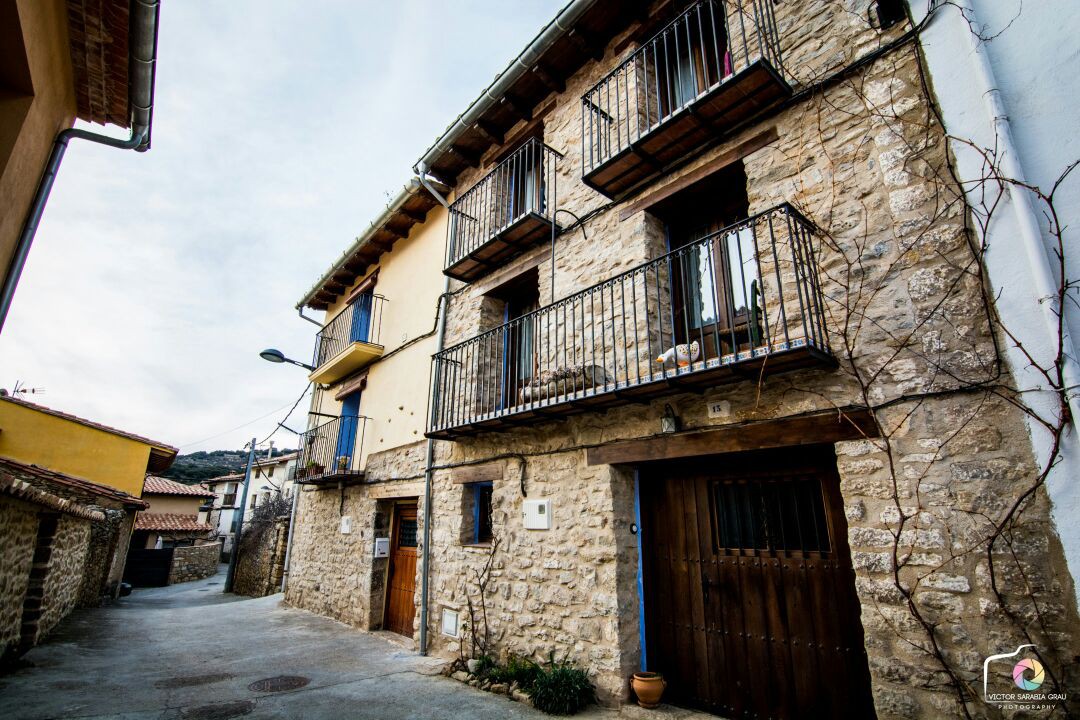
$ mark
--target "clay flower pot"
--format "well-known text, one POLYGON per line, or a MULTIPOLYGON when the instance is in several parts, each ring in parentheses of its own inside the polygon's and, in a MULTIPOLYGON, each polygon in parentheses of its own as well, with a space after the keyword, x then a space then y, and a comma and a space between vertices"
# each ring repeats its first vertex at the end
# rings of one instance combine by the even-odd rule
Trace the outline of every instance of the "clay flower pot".
POLYGON ((666 687, 666 683, 658 672, 638 672, 633 674, 632 686, 640 706, 649 709, 656 708, 666 687))

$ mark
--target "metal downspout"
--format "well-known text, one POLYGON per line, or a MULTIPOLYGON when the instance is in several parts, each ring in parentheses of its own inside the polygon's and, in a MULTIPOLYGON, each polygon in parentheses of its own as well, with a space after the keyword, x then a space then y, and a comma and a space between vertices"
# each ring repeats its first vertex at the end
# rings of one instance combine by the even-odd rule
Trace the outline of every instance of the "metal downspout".
POLYGON ((46 167, 39 182, 0 291, 0 332, 2 332, 18 284, 68 144, 73 139, 82 139, 116 148, 143 152, 149 148, 154 99, 154 84, 156 71, 158 19, 160 8, 160 0, 133 0, 130 24, 131 30, 130 76, 131 134, 127 140, 71 127, 59 132, 54 141, 46 167))
MULTIPOLYGON (((426 656, 428 651, 428 613, 430 552, 429 548, 430 536, 432 492, 435 440, 428 438, 426 452, 421 560, 421 589, 419 655, 426 656)), ((446 275, 443 293, 440 300, 440 312, 438 321, 436 354, 444 349, 446 319, 448 314, 450 277, 446 275)), ((449 210, 449 203, 429 182, 426 175, 426 166, 421 162, 414 168, 420 181, 436 200, 449 210)))

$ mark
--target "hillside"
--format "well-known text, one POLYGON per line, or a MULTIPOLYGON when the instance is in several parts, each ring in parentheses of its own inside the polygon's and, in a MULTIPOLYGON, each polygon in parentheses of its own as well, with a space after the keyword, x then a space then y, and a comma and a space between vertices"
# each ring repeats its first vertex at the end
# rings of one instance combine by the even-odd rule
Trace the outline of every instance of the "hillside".
MULTIPOLYGON (((203 451, 179 455, 169 471, 162 473, 162 477, 169 478, 185 484, 195 484, 211 478, 235 472, 242 472, 246 464, 248 454, 246 450, 216 450, 207 452, 203 451)), ((293 452, 295 450, 283 449, 274 451, 274 457, 293 452)))

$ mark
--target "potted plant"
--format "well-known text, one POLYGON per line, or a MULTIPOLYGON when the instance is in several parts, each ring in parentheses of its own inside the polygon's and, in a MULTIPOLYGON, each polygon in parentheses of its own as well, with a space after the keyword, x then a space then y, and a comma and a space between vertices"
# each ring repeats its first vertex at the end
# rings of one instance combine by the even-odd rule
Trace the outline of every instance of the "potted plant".
POLYGON ((311 460, 306 465, 304 469, 304 477, 309 477, 321 475, 324 471, 324 467, 313 460, 311 460))
POLYGON ((661 697, 666 687, 666 683, 661 674, 653 672, 637 672, 633 674, 632 686, 640 706, 649 709, 655 708, 659 705, 661 697))
POLYGON ((342 455, 337 458, 337 468, 339 472, 345 472, 349 470, 350 464, 350 456, 346 455, 342 455))

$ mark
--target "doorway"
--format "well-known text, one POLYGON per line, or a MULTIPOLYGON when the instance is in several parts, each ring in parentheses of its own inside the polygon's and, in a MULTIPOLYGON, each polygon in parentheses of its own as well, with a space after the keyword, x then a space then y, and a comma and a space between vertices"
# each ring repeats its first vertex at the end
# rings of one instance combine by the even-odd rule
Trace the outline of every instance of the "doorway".
POLYGON ((731 718, 874 718, 869 673, 833 448, 825 445, 734 454, 644 465, 639 476, 646 669, 662 673, 668 683, 667 696, 673 703, 697 707, 731 718))
POLYGON ((386 609, 384 629, 412 638, 415 612, 415 581, 418 539, 417 504, 413 502, 398 504, 395 509, 392 526, 386 609))

